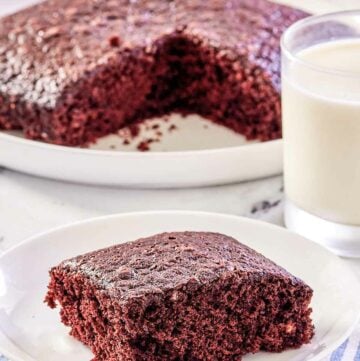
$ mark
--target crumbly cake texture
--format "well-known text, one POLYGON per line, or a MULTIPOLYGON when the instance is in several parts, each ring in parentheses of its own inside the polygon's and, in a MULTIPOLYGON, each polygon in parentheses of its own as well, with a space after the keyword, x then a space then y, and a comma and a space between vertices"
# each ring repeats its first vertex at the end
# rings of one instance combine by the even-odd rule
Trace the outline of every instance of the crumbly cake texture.
POLYGON ((129 124, 135 124, 145 119, 174 112, 184 114, 196 113, 245 135, 249 139, 269 140, 281 137, 280 108, 280 57, 279 40, 282 33, 290 24, 305 16, 304 12, 262 0, 92 0, 50 0, 0 20, 0 129, 22 129, 27 137, 52 143, 73 146, 86 145, 107 134, 112 133, 129 124))
POLYGON ((71 328, 70 334, 91 348, 96 361, 161 361, 241 360, 242 355, 262 350, 276 352, 299 347, 311 340, 314 330, 310 317, 311 310, 309 306, 313 290, 302 281, 253 250, 231 238, 222 234, 198 232, 176 232, 160 234, 89 253, 63 262, 49 272, 51 277, 46 298, 48 305, 53 308, 60 304, 62 322, 71 328))

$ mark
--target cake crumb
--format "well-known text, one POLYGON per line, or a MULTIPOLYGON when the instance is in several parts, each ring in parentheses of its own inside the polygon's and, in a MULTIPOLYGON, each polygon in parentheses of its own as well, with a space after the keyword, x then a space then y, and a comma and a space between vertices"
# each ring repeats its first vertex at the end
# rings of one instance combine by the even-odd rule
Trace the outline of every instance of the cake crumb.
POLYGON ((119 47, 121 43, 120 37, 116 35, 114 35, 109 38, 109 43, 111 47, 119 47))
POLYGON ((273 202, 268 201, 264 201, 260 202, 252 207, 251 212, 251 214, 254 214, 260 211, 266 212, 280 204, 281 200, 277 200, 273 202))
POLYGON ((138 150, 143 152, 145 151, 149 151, 150 149, 149 144, 149 140, 145 140, 141 142, 137 145, 137 148, 138 150))

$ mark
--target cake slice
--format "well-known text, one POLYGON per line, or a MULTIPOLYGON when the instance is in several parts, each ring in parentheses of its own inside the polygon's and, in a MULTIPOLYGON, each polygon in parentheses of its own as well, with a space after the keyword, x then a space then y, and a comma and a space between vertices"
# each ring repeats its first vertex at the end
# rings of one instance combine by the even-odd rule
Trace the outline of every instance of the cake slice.
POLYGON ((49 306, 53 308, 60 304, 62 322, 71 328, 70 334, 91 348, 96 361, 208 360, 241 360, 242 355, 262 350, 276 352, 299 347, 312 339, 314 329, 310 316, 311 310, 309 306, 313 291, 305 283, 263 256, 232 238, 221 234, 201 232, 176 232, 160 234, 89 253, 64 261, 50 271, 51 278, 46 299, 49 306))

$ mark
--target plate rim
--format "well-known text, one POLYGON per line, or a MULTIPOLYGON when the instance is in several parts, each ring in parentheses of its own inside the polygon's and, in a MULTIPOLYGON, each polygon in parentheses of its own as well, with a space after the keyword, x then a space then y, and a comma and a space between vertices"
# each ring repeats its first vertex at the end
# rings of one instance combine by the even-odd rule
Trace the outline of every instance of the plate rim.
MULTIPOLYGON (((302 239, 316 247, 328 253, 330 256, 342 261, 342 257, 337 256, 323 245, 296 233, 282 226, 259 219, 228 213, 206 211, 169 209, 170 210, 149 210, 141 211, 119 212, 105 215, 89 217, 71 222, 67 222, 63 224, 43 231, 37 232, 33 235, 26 238, 2 252, 0 255, 0 260, 9 253, 24 245, 42 237, 64 230, 85 225, 89 223, 98 222, 110 219, 123 218, 134 216, 161 215, 167 214, 183 216, 191 215, 208 216, 212 216, 236 220, 247 223, 256 224, 285 233, 289 233, 298 238, 302 239)), ((348 268, 350 272, 354 273, 345 263, 344 265, 348 268)))
MULTIPOLYGON (((328 249, 312 240, 310 240, 291 231, 284 227, 260 220, 225 213, 201 211, 173 210, 157 210, 153 211, 138 211, 119 213, 88 218, 81 220, 64 224, 36 234, 27 238, 6 250, 0 256, 0 262, 11 253, 36 240, 40 242, 43 237, 48 236, 73 228, 82 227, 89 223, 106 221, 135 216, 143 217, 149 215, 154 216, 158 216, 166 214, 174 216, 195 216, 208 217, 206 216, 218 217, 234 221, 247 223, 251 225, 267 228, 276 232, 287 233, 310 244, 340 262, 345 269, 356 277, 355 273, 352 270, 343 260, 342 258, 337 256, 328 249)), ((312 357, 309 361, 319 361, 329 355, 346 341, 354 330, 360 319, 360 308, 351 325, 346 332, 328 347, 312 357)), ((13 351, 7 349, 0 344, 0 352, 3 356, 8 357, 10 361, 23 361, 22 355, 14 355, 13 351)), ((13 345, 13 341, 9 339, 0 327, 0 340, 3 339, 13 345)), ((22 351, 19 347, 15 346, 18 352, 26 355, 28 360, 35 361, 31 356, 22 351)))

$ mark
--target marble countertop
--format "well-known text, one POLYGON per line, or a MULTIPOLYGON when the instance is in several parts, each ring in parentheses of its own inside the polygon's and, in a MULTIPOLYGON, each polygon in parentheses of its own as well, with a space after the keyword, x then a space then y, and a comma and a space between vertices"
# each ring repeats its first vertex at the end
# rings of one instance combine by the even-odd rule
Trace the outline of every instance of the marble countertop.
POLYGON ((152 190, 112 188, 90 186, 60 182, 38 178, 4 169, 0 169, 0 212, 1 216, 0 239, 0 249, 4 250, 33 235, 64 224, 92 217, 122 212, 128 212, 150 210, 196 210, 234 214, 262 219, 277 224, 282 224, 281 200, 282 196, 282 180, 280 176, 251 182, 223 186, 202 188, 152 190))
MULTIPOLYGON (((140 189, 131 189, 89 186, 42 179, 0 168, 0 252, 37 233, 43 232, 58 226, 92 217, 117 213, 150 210, 195 210, 233 214, 262 220, 283 226, 282 213, 283 186, 281 176, 273 177, 254 181, 222 186, 201 188, 152 190, 140 189)), ((360 279, 360 260, 349 260, 345 260, 354 270, 360 279)))

